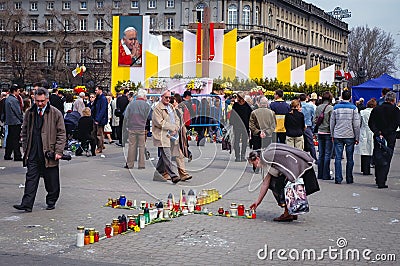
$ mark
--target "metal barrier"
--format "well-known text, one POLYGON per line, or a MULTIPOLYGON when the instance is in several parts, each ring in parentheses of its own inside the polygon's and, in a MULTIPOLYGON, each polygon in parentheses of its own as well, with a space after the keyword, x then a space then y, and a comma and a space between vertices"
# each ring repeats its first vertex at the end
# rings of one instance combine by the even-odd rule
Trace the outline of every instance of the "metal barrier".
MULTIPOLYGON (((220 95, 204 94, 192 94, 192 98, 191 100, 192 104, 195 104, 195 116, 191 118, 190 127, 216 127, 220 129, 222 113, 222 100, 220 95)), ((147 94, 147 98, 154 97, 161 97, 161 94, 147 94)))

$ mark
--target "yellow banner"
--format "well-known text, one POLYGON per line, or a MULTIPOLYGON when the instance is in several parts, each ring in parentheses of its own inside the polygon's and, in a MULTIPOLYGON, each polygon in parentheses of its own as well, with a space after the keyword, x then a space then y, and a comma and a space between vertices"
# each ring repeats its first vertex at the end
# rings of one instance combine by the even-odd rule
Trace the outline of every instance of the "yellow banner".
POLYGON ((264 41, 256 46, 250 49, 250 71, 249 75, 250 79, 254 79, 256 78, 260 79, 263 78, 263 65, 264 45, 264 41))
POLYGON ((183 75, 183 42, 171 36, 170 39, 171 46, 170 55, 170 76, 172 77, 175 75, 183 75))
POLYGON ((237 29, 234 29, 224 35, 223 54, 223 77, 230 78, 232 81, 236 76, 236 55, 237 33, 237 29))
POLYGON ((310 85, 314 85, 315 83, 319 83, 320 79, 320 64, 317 64, 317 65, 305 71, 305 83, 310 85))
POLYGON ((277 64, 277 79, 285 84, 288 83, 290 83, 291 79, 291 57, 288 57, 277 64))

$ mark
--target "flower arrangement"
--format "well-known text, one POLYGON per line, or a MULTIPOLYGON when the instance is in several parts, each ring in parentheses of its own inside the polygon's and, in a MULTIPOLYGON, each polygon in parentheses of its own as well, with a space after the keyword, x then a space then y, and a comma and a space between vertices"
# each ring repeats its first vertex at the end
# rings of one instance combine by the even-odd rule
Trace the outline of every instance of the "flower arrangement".
MULTIPOLYGON (((284 99, 287 100, 293 100, 295 98, 296 94, 300 94, 301 93, 288 92, 284 92, 284 99)), ((271 91, 269 90, 264 92, 265 97, 272 100, 273 98, 274 100, 275 91, 271 91)))
POLYGON ((164 79, 160 79, 156 78, 155 79, 151 79, 150 82, 149 87, 152 89, 165 89, 167 86, 167 84, 165 80, 164 79))
POLYGON ((75 94, 81 94, 79 93, 84 92, 86 93, 87 91, 86 86, 79 85, 75 87, 73 91, 74 91, 75 94))
POLYGON ((226 98, 227 97, 233 94, 233 90, 229 88, 225 88, 223 91, 226 98))
POLYGON ((127 81, 123 80, 124 81, 118 81, 115 87, 114 87, 116 92, 119 93, 121 90, 128 89, 131 91, 136 91, 143 86, 142 85, 140 82, 137 85, 135 82, 128 80, 127 81))
POLYGON ((221 88, 226 89, 231 89, 232 87, 232 83, 228 81, 227 81, 225 83, 224 81, 221 85, 221 88))
POLYGON ((194 78, 196 79, 191 79, 186 85, 186 89, 189 90, 201 90, 205 85, 200 79, 194 78))
POLYGON ((265 95, 265 94, 267 91, 264 87, 260 86, 256 86, 256 87, 251 89, 250 92, 250 96, 265 95))

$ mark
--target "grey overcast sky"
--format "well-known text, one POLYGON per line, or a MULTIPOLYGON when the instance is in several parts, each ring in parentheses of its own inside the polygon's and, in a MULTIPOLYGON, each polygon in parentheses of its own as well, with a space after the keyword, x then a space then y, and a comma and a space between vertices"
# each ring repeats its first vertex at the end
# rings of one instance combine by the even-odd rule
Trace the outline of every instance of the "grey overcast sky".
MULTIPOLYGON (((363 26, 367 25, 371 28, 376 27, 380 28, 387 32, 391 33, 396 42, 396 46, 400 47, 400 0, 303 0, 306 2, 311 3, 327 12, 334 10, 335 7, 340 7, 343 9, 348 9, 351 13, 351 17, 343 19, 344 22, 348 23, 350 29, 357 26, 363 26)), ((400 58, 397 59, 397 67, 399 70, 394 76, 400 79, 400 58)))

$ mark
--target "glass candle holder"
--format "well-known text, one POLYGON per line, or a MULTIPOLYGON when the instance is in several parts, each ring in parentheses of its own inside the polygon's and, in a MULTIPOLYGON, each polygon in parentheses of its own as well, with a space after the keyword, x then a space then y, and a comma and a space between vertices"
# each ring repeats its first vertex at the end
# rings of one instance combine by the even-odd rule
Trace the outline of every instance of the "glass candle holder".
POLYGON ((106 224, 106 227, 104 228, 105 234, 107 238, 111 238, 111 233, 112 231, 111 224, 106 224))

